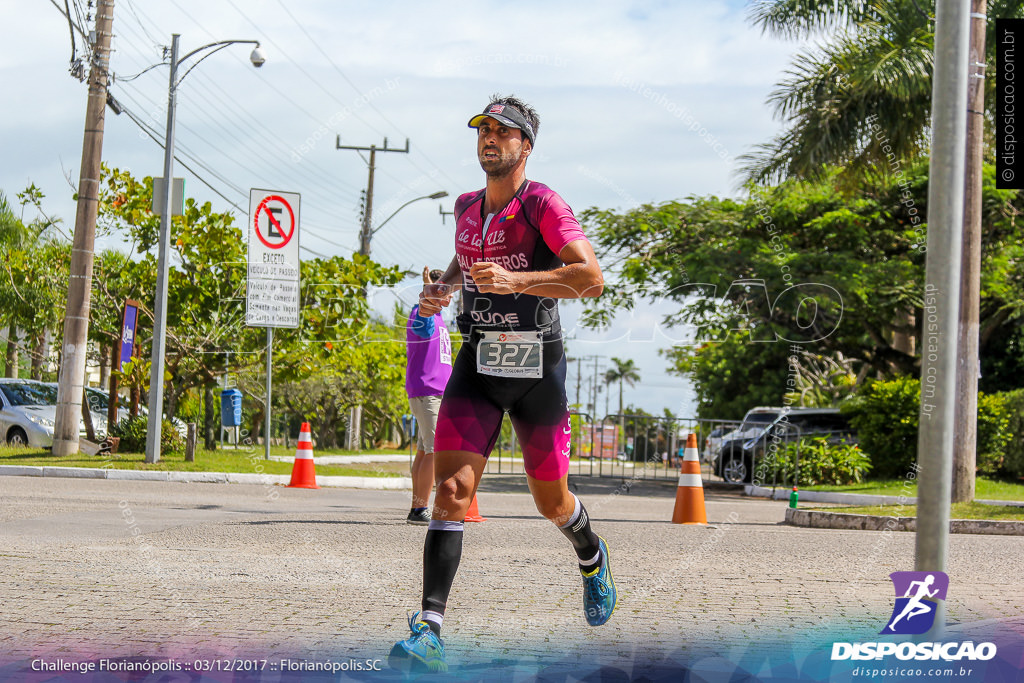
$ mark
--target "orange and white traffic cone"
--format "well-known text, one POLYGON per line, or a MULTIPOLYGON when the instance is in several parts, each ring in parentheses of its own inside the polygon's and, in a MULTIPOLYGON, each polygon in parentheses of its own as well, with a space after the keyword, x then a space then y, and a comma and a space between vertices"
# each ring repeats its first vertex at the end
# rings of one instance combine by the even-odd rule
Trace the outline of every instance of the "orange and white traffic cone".
POLYGON ((700 466, 699 462, 696 435, 691 432, 688 436, 678 485, 672 523, 679 524, 707 524, 706 512, 700 466))
POLYGON ((487 520, 481 516, 479 512, 478 503, 475 493, 473 499, 464 520, 466 522, 483 522, 487 520))
POLYGON ((316 477, 309 423, 302 423, 289 487, 316 489, 320 488, 316 482, 316 477))

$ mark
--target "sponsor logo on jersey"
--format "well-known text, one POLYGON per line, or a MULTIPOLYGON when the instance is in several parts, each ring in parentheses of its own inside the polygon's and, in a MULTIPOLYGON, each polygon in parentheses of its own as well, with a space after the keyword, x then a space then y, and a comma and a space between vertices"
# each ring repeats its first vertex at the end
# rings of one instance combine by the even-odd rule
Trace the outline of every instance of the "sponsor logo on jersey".
POLYGON ((461 244, 467 244, 473 247, 480 247, 486 242, 486 246, 497 246, 505 243, 505 232, 500 230, 489 232, 485 241, 480 235, 470 229, 466 229, 459 234, 457 240, 461 244))
POLYGON ((483 242, 481 236, 468 229, 458 235, 458 242, 462 244, 468 244, 472 247, 480 247, 483 242))
MULTIPOLYGON (((518 314, 514 312, 503 314, 495 312, 483 312, 473 311, 470 316, 474 321, 486 324, 499 324, 520 325, 518 314)), ((499 340, 504 342, 504 339, 499 340)))

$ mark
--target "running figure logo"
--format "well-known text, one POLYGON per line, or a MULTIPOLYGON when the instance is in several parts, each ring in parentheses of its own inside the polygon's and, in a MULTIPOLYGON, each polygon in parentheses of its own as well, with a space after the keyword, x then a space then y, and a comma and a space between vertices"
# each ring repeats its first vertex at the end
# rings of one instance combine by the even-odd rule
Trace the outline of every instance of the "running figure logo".
POLYGON ((937 601, 946 599, 949 581, 948 576, 942 572, 929 572, 905 571, 895 572, 890 575, 894 585, 896 598, 893 612, 887 625, 880 634, 897 634, 914 635, 926 633, 934 623, 937 601))

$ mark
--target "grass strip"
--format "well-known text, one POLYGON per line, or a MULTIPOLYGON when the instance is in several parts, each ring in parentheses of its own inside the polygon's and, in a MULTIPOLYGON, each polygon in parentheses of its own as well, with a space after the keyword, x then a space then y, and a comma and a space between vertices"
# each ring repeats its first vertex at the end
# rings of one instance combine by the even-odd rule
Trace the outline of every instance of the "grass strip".
MULTIPOLYGON (((914 498, 917 494, 917 480, 882 480, 880 481, 869 481, 858 484, 841 486, 833 485, 820 485, 801 487, 801 490, 839 492, 872 495, 906 496, 914 498)), ((1000 500, 1024 502, 1024 483, 1005 480, 992 479, 985 477, 977 477, 976 482, 975 498, 987 500, 1000 500)))
MULTIPOLYGON (((989 505, 975 502, 953 503, 951 511, 951 519, 996 520, 1009 520, 1024 521, 1024 507, 1014 506, 989 505)), ((820 508, 805 508, 818 511, 870 515, 888 517, 916 517, 916 505, 886 505, 879 506, 834 507, 820 508)))
MULTIPOLYGON (((63 457, 55 457, 47 451, 38 449, 17 449, 5 446, 0 448, 0 465, 77 467, 151 471, 210 472, 274 474, 289 475, 292 470, 292 463, 264 459, 263 447, 247 450, 243 448, 237 450, 229 448, 212 451, 197 449, 194 462, 185 462, 183 454, 163 454, 158 463, 146 463, 144 453, 130 453, 90 456, 79 454, 63 457)), ((395 477, 409 476, 408 462, 377 463, 344 465, 316 465, 317 474, 329 476, 395 477)), ((285 455, 286 451, 282 446, 272 450, 272 455, 285 455)), ((389 452, 392 456, 400 452, 389 452)))

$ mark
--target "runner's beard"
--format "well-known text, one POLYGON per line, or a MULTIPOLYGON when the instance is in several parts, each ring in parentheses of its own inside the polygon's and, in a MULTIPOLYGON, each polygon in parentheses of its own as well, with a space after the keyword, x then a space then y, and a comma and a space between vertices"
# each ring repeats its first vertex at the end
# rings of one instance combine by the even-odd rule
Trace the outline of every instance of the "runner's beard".
POLYGON ((521 154, 511 153, 507 155, 501 155, 495 160, 486 160, 481 153, 479 160, 482 168, 488 177, 497 178, 503 177, 509 175, 518 163, 520 158, 521 154))

